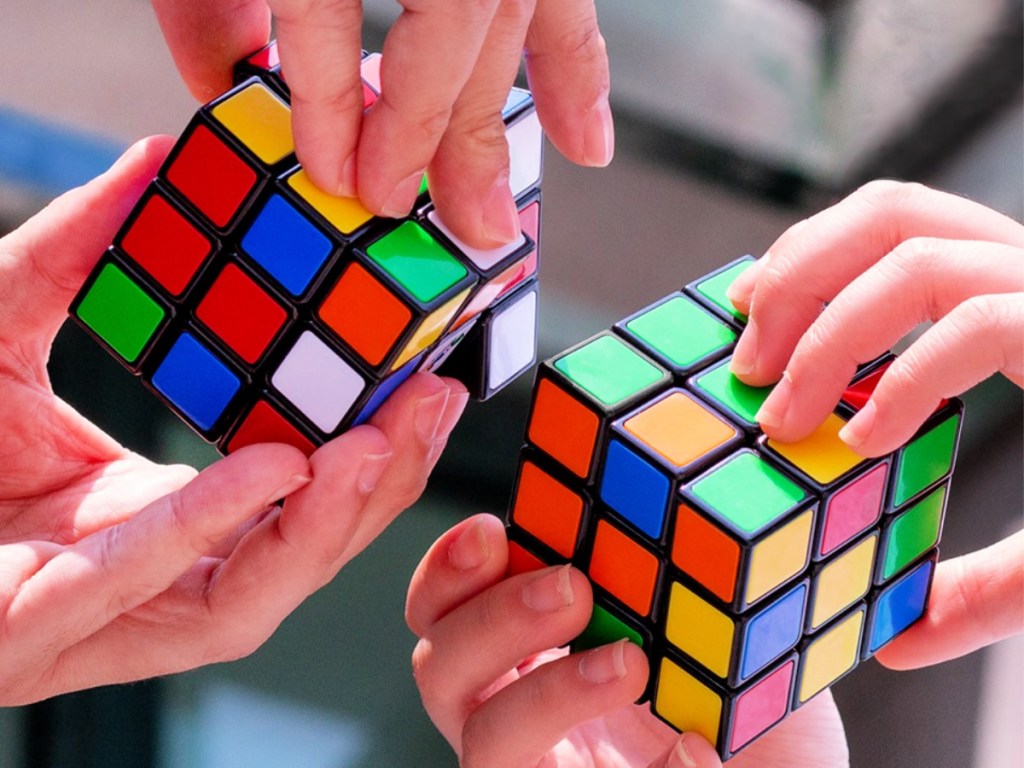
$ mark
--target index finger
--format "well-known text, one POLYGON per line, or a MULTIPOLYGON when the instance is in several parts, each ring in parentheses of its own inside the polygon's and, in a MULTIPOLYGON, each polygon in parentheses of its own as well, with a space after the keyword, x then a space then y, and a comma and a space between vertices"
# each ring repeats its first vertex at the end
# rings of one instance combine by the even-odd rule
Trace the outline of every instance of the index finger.
POLYGON ((749 385, 763 386, 779 380, 799 340, 820 314, 825 303, 832 301, 847 284, 905 240, 922 237, 957 240, 980 240, 1015 245, 1024 244, 1024 226, 978 203, 919 185, 893 182, 871 182, 836 205, 807 220, 798 230, 791 230, 769 249, 772 256, 762 272, 752 296, 748 324, 735 349, 731 370, 749 385))

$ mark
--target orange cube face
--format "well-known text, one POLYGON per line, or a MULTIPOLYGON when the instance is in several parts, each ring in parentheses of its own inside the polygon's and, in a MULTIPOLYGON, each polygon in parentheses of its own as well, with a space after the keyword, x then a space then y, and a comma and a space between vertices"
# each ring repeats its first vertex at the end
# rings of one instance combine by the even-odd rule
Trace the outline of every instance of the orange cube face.
POLYGON ((512 518, 516 524, 565 558, 573 558, 584 512, 584 499, 531 461, 525 460, 522 465, 512 510, 512 518))
POLYGON ((697 514, 685 503, 681 503, 678 508, 672 548, 672 561, 678 567, 724 601, 731 603, 734 599, 740 560, 740 547, 736 542, 703 517, 697 514))
POLYGON ((593 581, 641 616, 649 615, 653 606, 659 570, 658 560, 654 554, 641 546, 633 539, 611 524, 603 520, 598 523, 590 563, 589 574, 593 581))
POLYGON ((596 414, 549 380, 544 379, 539 382, 536 393, 528 433, 529 440, 579 477, 585 477, 589 474, 600 425, 600 420, 596 414))

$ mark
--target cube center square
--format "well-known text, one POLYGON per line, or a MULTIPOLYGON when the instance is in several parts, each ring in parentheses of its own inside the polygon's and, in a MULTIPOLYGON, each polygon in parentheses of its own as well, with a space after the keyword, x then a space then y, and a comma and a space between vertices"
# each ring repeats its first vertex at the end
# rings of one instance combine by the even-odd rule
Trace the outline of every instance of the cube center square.
MULTIPOLYGON (((310 455, 325 441, 371 419, 388 397, 417 372, 436 372, 461 379, 477 400, 490 398, 536 362, 543 136, 531 93, 515 87, 502 114, 510 151, 511 186, 523 233, 514 244, 490 250, 469 248, 448 228, 435 207, 425 179, 413 209, 402 219, 377 218, 357 199, 339 197, 317 188, 295 155, 291 98, 274 42, 237 63, 233 87, 198 110, 70 306, 70 316, 194 430, 224 453, 258 442, 284 442, 310 455)), ((364 54, 360 67, 365 109, 372 109, 381 92, 380 54, 364 54)), ((537 484, 527 471, 526 492, 537 484)))
POLYGON ((588 575, 595 589, 591 622, 571 646, 574 652, 627 638, 645 651, 652 674, 643 698, 656 716, 678 730, 702 733, 726 761, 883 647, 925 615, 962 419, 962 403, 945 400, 908 442, 889 455, 868 459, 855 454, 838 437, 843 425, 866 404, 894 356, 890 353, 860 367, 831 414, 804 440, 786 445, 764 435, 755 418, 772 387, 751 388, 729 371, 731 356, 747 319, 728 302, 727 289, 755 260, 747 255, 700 278, 542 363, 537 370, 519 470, 507 520, 512 573, 568 562, 588 575))

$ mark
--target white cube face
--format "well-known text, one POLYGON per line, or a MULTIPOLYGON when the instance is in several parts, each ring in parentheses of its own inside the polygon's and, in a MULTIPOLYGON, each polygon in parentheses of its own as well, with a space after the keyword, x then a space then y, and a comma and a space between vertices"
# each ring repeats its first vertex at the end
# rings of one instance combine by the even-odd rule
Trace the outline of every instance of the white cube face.
POLYGON ((537 291, 531 290, 524 294, 510 307, 499 313, 492 319, 489 327, 488 388, 494 390, 500 388, 524 369, 533 363, 536 351, 537 311, 537 291))
POLYGON ((336 429, 357 401, 365 388, 365 381, 358 372, 314 334, 306 330, 299 338, 271 378, 272 385, 318 428, 327 434, 336 429))
POLYGON ((522 234, 512 243, 493 249, 480 249, 471 247, 452 233, 441 219, 435 209, 428 214, 429 221, 454 243, 462 253, 481 271, 490 270, 504 259, 524 245, 526 241, 522 234))
POLYGON ((506 129, 506 135, 510 156, 510 185, 513 196, 517 197, 528 189, 539 184, 541 174, 543 139, 543 132, 536 111, 533 111, 506 129))

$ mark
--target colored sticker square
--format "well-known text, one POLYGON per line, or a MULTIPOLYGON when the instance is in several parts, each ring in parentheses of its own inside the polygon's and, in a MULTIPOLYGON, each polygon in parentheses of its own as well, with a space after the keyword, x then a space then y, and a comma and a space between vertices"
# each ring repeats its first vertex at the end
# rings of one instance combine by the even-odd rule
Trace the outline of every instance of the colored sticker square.
POLYGON ((797 696, 798 703, 802 704, 835 682, 847 672, 857 665, 865 614, 862 606, 834 625, 815 639, 804 651, 800 660, 801 668, 800 680, 797 696))
POLYGON ((211 254, 213 247, 211 241, 165 198, 159 195, 152 195, 145 203, 121 241, 121 248, 171 294, 177 296, 181 294, 204 261, 211 254))
POLYGON ((548 564, 515 541, 508 542, 508 562, 506 572, 506 578, 516 575, 546 568, 548 564))
POLYGON ((213 107, 211 111, 214 118, 226 128, 263 163, 272 165, 282 160, 294 151, 294 145, 291 128, 291 110, 284 102, 261 83, 252 83, 213 107))
POLYGON ((959 414, 955 414, 911 442, 899 452, 895 473, 893 506, 898 507, 947 474, 951 468, 956 447, 960 418, 959 414))
POLYGON ((655 556, 613 525, 601 519, 597 524, 589 574, 591 579, 641 616, 647 616, 651 610, 658 573, 658 561, 655 556))
POLYGON ((681 296, 676 296, 639 315, 625 324, 627 331, 650 347, 663 363, 677 369, 685 370, 707 357, 735 342, 737 333, 690 300, 681 296))
POLYGON ((495 312, 484 332, 488 335, 487 388, 491 390, 499 389, 532 364, 536 358, 537 336, 537 292, 528 290, 517 298, 511 299, 495 312))
POLYGON ((739 695, 734 706, 729 749, 735 752, 783 718, 788 713, 795 666, 795 661, 789 660, 767 676, 739 695))
POLYGON ((694 385, 745 425, 752 427, 757 425, 755 416, 772 390, 773 386, 755 387, 747 385, 734 376, 729 369, 731 358, 727 358, 723 363, 695 377, 694 385))
POLYGON ((436 210, 431 210, 427 216, 429 221, 456 246, 465 257, 481 272, 487 272, 495 267, 526 244, 526 239, 522 234, 510 243, 491 249, 484 249, 476 248, 467 244, 453 233, 441 219, 436 210))
POLYGON ((512 521, 567 559, 574 556, 584 510, 584 502, 582 498, 531 461, 523 461, 511 515, 512 521))
POLYGON ((761 610, 745 625, 741 643, 739 678, 745 680, 756 674, 796 645, 802 635, 807 597, 806 583, 798 586, 761 610))
POLYGON ((227 453, 232 453, 245 446, 262 443, 283 443, 293 446, 308 456, 314 452, 316 447, 297 427, 275 408, 264 400, 258 400, 244 418, 226 445, 227 453))
POLYGON ((660 539, 672 488, 668 478, 645 459, 617 440, 612 440, 608 445, 600 489, 601 498, 626 520, 652 539, 660 539))
POLYGON ((894 582, 879 594, 874 604, 868 646, 871 654, 876 652, 922 617, 926 607, 934 564, 933 560, 928 560, 894 582))
POLYGON ((741 553, 739 544, 719 528, 704 518, 683 502, 677 509, 675 533, 673 537, 672 560, 682 570, 724 601, 732 603, 735 594, 741 553))
POLYGON ((696 285, 696 290, 707 299, 738 320, 745 321, 747 316, 737 310, 725 293, 737 277, 751 267, 755 263, 753 259, 737 263, 728 269, 722 271, 710 278, 700 281, 696 285))
POLYGON ((185 332, 178 338, 152 376, 152 385, 201 430, 208 431, 212 429, 232 399, 241 387, 241 379, 190 333, 185 332))
POLYGON ((343 272, 338 282, 328 295, 318 311, 319 317, 371 366, 380 365, 402 336, 413 317, 412 311, 365 268, 358 263, 351 263, 343 272))
POLYGON ((642 635, 619 618, 603 607, 595 604, 593 609, 591 618, 587 626, 574 642, 573 651, 584 650, 610 644, 619 640, 625 639, 640 647, 646 645, 642 635))
POLYGON ((425 351, 441 337, 469 295, 471 289, 467 288, 436 309, 423 320, 413 333, 391 367, 395 370, 409 360, 425 351))
POLYGON ((779 519, 807 498, 806 492, 798 485, 752 452, 742 452, 701 476, 692 487, 692 493, 708 505, 719 517, 746 534, 753 534, 779 519))
POLYGON ((942 485, 890 521, 884 531, 880 558, 881 562, 880 578, 887 581, 938 543, 944 515, 947 486, 942 485))
POLYGON ((373 218, 373 214, 366 209, 357 198, 348 198, 326 194, 313 184, 304 169, 300 169, 288 177, 287 184, 341 234, 347 237, 357 231, 373 218))
POLYGON ((827 501, 823 515, 823 528, 820 549, 821 556, 828 555, 839 547, 876 523, 882 514, 888 467, 888 463, 881 463, 835 493, 827 501))
POLYGON ((419 369, 421 359, 417 358, 409 362, 405 366, 389 375, 380 381, 351 425, 358 426, 369 421, 376 412, 393 393, 419 369))
POLYGON ((331 433, 337 428, 359 399, 365 388, 363 377, 345 360, 311 332, 305 330, 286 355, 271 378, 272 385, 318 428, 325 433, 331 433))
POLYGON ((420 225, 413 221, 406 221, 383 237, 371 244, 367 250, 369 257, 417 300, 424 303, 431 302, 466 278, 468 270, 420 225))
POLYGON ((167 313, 146 291, 114 264, 107 263, 101 270, 84 295, 75 311, 77 317, 128 363, 134 363, 156 333, 167 313))
POLYGON ((168 182, 176 188, 216 226, 222 229, 226 227, 246 200, 256 184, 258 178, 256 172, 206 126, 200 123, 181 147, 168 169, 166 175, 168 182))
POLYGON ((844 442, 839 438, 839 432, 847 421, 833 412, 808 436, 802 440, 792 443, 781 443, 772 439, 767 440, 768 447, 821 485, 826 485, 834 481, 864 461, 864 458, 857 454, 844 442))
POLYGON ((621 341, 611 335, 602 335, 570 353, 558 358, 554 363, 554 367, 574 383, 606 406, 613 407, 657 382, 665 376, 665 372, 648 361, 621 341))
POLYGON ((589 473, 600 422, 598 416, 569 394, 546 378, 542 378, 538 381, 528 432, 528 439, 535 445, 579 477, 586 477, 589 473))
POLYGON ((196 308, 196 316, 247 363, 254 365, 288 318, 283 307, 261 288, 235 264, 228 263, 217 277, 196 308))
POLYGON ((735 630, 735 624, 732 618, 678 582, 672 582, 665 626, 666 638, 678 649, 722 679, 729 677, 732 664, 735 630))
POLYGON ((267 201, 241 240, 242 249, 250 256, 293 296, 299 296, 305 291, 331 254, 332 245, 329 239, 324 235, 295 208, 278 195, 273 195, 267 201))
POLYGON ((623 429, 675 467, 682 468, 720 448, 738 435, 738 430, 688 395, 681 392, 674 392, 650 405, 646 405, 624 420, 623 429))
POLYGON ((722 696, 689 671, 668 658, 663 658, 658 669, 658 679, 654 705, 655 712, 680 732, 696 732, 712 744, 718 744, 723 706, 722 696))
POLYGON ((878 540, 877 535, 871 535, 825 564, 814 578, 813 593, 809 624, 811 631, 818 629, 835 616, 862 598, 868 591, 871 585, 875 562, 875 553, 878 540))
POLYGON ((745 603, 752 604, 805 569, 809 561, 814 519, 814 509, 810 509, 783 524, 755 545, 751 554, 745 594, 745 603))

